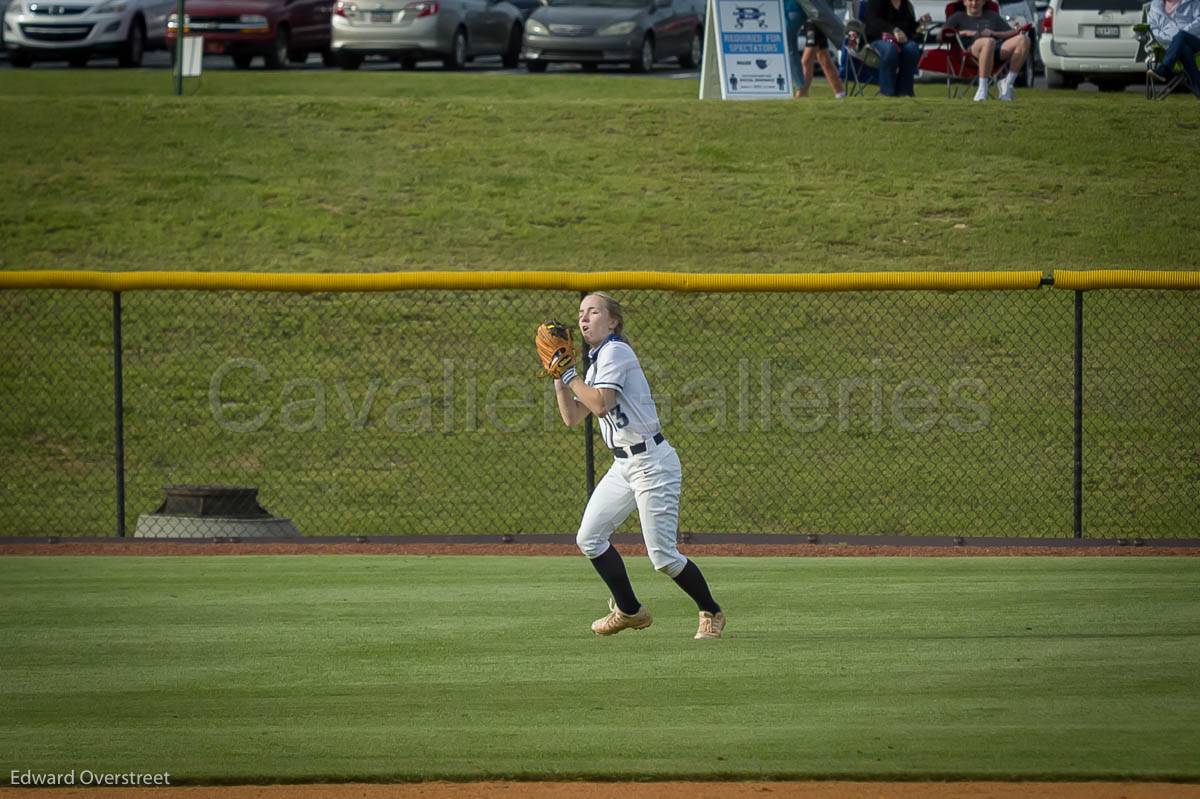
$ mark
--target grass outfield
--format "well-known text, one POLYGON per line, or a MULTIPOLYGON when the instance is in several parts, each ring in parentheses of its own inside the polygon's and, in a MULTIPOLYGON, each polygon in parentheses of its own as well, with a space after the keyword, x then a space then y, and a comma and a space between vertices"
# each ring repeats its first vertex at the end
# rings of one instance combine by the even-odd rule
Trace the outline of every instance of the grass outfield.
POLYGON ((173 783, 516 778, 816 777, 913 779, 922 777, 1200 779, 1200 690, 1194 672, 1200 657, 1200 605, 1195 590, 1200 561, 1190 558, 707 559, 702 564, 731 619, 725 640, 694 643, 694 607, 642 559, 630 560, 632 578, 657 620, 650 630, 598 640, 586 628, 603 607, 604 590, 582 558, 253 556, 201 558, 31 557, 1 559, 0 740, 4 770, 171 771, 173 783))

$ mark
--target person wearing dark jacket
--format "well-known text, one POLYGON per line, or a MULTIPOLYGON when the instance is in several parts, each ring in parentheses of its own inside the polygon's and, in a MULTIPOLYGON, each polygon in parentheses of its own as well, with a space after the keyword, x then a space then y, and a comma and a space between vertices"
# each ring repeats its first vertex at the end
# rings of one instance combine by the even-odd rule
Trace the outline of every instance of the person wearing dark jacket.
MULTIPOLYGON (((881 60, 878 69, 881 94, 888 96, 914 96, 914 79, 922 49, 915 40, 918 32, 918 23, 912 3, 908 0, 868 0, 865 18, 866 36, 870 46, 878 52, 881 60)), ((921 20, 928 21, 928 14, 921 20)))

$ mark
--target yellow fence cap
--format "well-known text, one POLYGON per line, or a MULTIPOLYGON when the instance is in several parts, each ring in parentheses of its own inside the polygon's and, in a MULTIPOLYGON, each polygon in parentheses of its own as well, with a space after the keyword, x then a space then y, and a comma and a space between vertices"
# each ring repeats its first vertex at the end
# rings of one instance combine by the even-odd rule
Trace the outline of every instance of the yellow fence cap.
POLYGON ((263 291, 307 293, 316 292, 389 292, 415 290, 554 290, 586 291, 608 289, 727 293, 748 292, 810 292, 932 290, 936 291, 1036 289, 1041 285, 1042 272, 1033 270, 1010 272, 878 272, 810 274, 702 273, 635 271, 576 272, 558 271, 437 271, 365 273, 279 273, 163 271, 116 272, 62 270, 0 271, 0 289, 67 289, 121 292, 152 290, 263 291))

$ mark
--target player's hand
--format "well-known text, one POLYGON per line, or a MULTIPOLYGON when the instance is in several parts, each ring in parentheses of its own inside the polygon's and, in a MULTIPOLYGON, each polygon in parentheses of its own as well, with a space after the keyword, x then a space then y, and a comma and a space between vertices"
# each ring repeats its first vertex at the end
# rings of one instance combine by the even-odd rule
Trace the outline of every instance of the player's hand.
POLYGON ((896 29, 895 34, 896 40, 901 46, 907 42, 907 37, 905 33, 901 29, 896 29))

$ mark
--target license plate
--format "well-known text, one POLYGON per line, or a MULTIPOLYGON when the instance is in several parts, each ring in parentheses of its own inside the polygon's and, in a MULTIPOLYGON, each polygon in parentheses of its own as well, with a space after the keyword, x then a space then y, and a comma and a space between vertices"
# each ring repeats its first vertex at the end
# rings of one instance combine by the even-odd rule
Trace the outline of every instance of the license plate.
POLYGON ((1120 38, 1120 30, 1119 26, 1113 25, 1101 25, 1095 27, 1095 38, 1120 38))
POLYGON ((210 54, 220 54, 224 53, 225 49, 224 43, 220 42, 206 41, 204 47, 204 52, 210 54))
POLYGON ((375 11, 371 13, 371 21, 378 23, 390 23, 393 19, 393 13, 390 11, 375 11))

